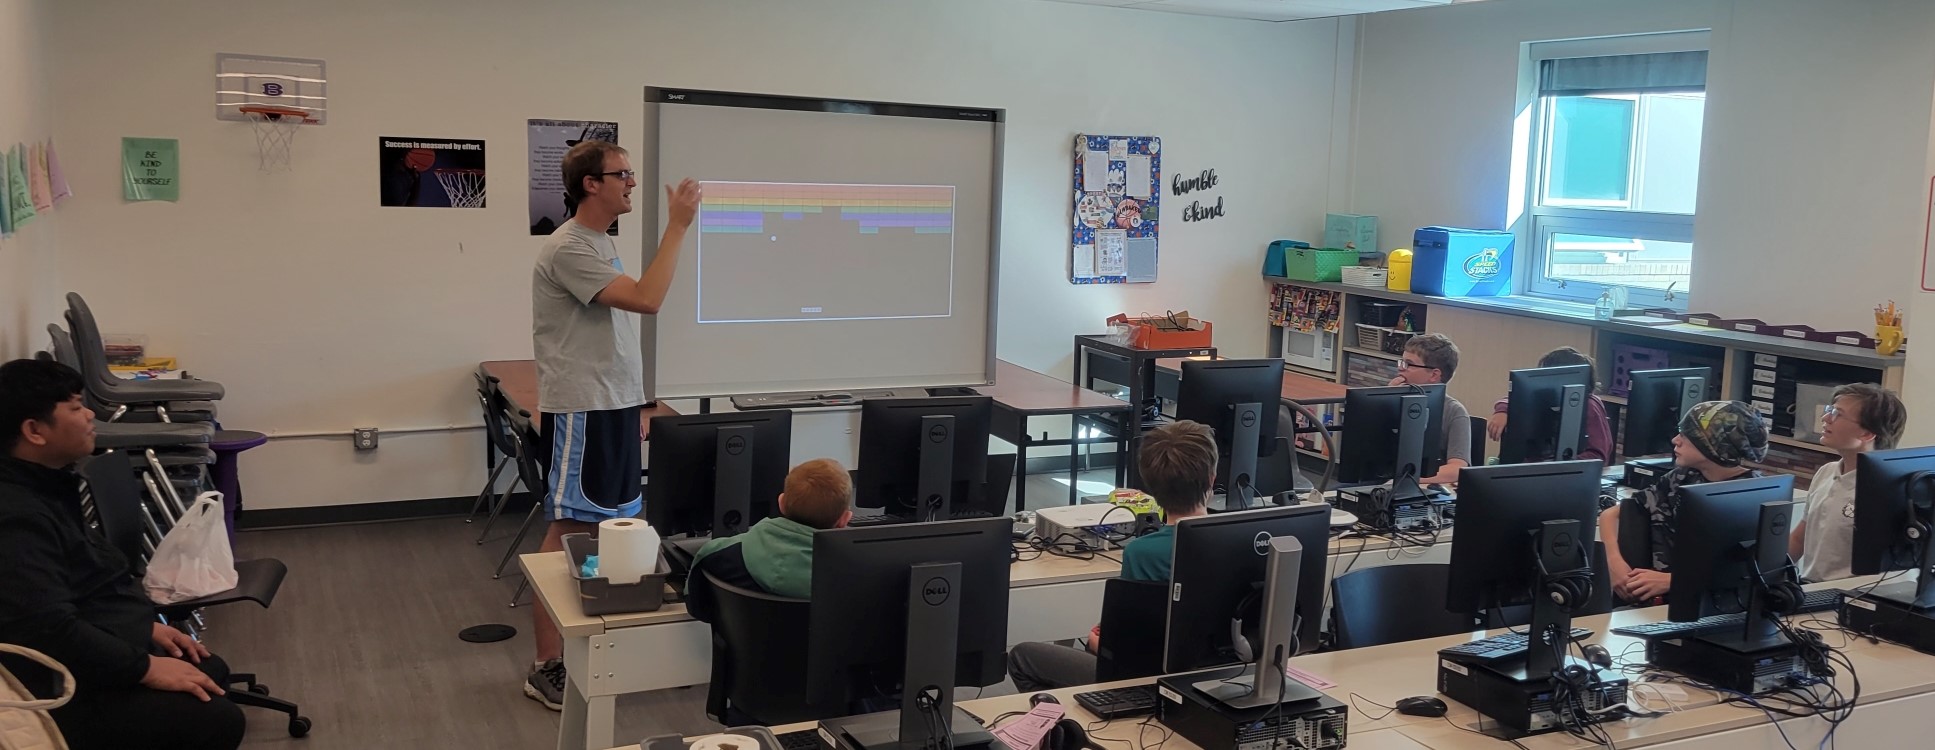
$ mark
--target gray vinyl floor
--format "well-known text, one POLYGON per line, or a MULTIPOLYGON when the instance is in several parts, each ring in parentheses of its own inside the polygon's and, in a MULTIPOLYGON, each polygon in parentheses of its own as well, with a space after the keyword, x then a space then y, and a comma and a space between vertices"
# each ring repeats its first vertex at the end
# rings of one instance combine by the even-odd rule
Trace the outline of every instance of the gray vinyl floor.
MULTIPOLYGON (((211 611, 205 642, 239 671, 255 672, 275 695, 296 701, 315 724, 308 738, 291 739, 276 714, 252 708, 245 748, 300 748, 304 750, 368 750, 374 748, 552 748, 555 744, 558 715, 523 696, 520 685, 532 659, 529 606, 507 607, 518 580, 513 562, 503 580, 491 580, 490 573, 516 524, 502 521, 487 544, 476 546, 477 525, 453 517, 371 524, 243 532, 238 539, 238 558, 276 557, 291 569, 273 609, 264 610, 240 604, 211 611), (519 634, 508 641, 481 645, 462 642, 455 635, 466 626, 493 622, 514 625, 519 634)), ((699 733, 719 728, 703 716, 705 686, 628 696, 618 702, 618 736, 623 743, 665 732, 699 733)), ((1030 507, 1065 501, 1066 477, 1029 476, 1030 507)), ((1099 470, 1082 476, 1085 495, 1106 490, 1113 473, 1099 470)))

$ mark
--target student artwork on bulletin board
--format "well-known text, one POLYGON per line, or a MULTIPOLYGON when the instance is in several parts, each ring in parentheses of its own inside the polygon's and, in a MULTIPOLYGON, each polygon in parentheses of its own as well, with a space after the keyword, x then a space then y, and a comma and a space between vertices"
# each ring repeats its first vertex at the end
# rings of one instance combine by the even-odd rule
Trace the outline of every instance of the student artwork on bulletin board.
POLYGON ((1074 284, 1147 283, 1156 281, 1160 189, 1160 138, 1149 136, 1115 136, 1077 135, 1074 141, 1073 176, 1073 202, 1069 280, 1074 284))

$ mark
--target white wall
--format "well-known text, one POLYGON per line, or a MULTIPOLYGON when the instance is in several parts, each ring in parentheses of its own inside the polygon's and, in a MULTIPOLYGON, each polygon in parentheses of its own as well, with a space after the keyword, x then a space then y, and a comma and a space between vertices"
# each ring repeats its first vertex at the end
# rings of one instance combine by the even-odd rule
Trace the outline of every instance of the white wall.
POLYGON ((1914 290, 1908 257, 1919 268, 1924 186, 1919 155, 1925 153, 1935 66, 1935 4, 1922 0, 1496 0, 1369 16, 1362 24, 1357 92, 1354 211, 1380 215, 1384 249, 1407 246, 1410 228, 1435 224, 1499 227, 1505 223, 1515 94, 1519 47, 1523 42, 1701 28, 1713 29, 1691 306, 1697 310, 1842 329, 1871 327, 1870 304, 1891 297, 1906 303, 1914 290))
MULTIPOLYGON (((11 237, 0 239, 0 361, 31 355, 49 343, 43 326, 58 316, 58 271, 55 258, 55 238, 57 222, 52 212, 42 213, 11 237)), ((49 25, 48 0, 0 0, 0 151, 16 143, 34 143, 48 138, 53 119, 47 86, 48 70, 44 38, 49 25)), ((64 139, 56 146, 68 146, 64 139)))
MULTIPOLYGON (((94 50, 65 57, 55 75, 58 110, 70 174, 86 192, 71 204, 63 261, 68 284, 89 297, 106 330, 147 332, 154 348, 229 387, 221 412, 232 426, 274 432, 341 432, 363 424, 394 430, 476 423, 469 372, 480 359, 529 357, 529 261, 540 240, 525 236, 525 119, 588 118, 619 120, 624 144, 636 149, 645 84, 1002 107, 1008 109, 998 355, 1026 366, 1067 376, 1072 334, 1095 331, 1108 313, 1189 309, 1217 324, 1219 344, 1232 354, 1263 353, 1265 291, 1257 276, 1262 247, 1274 237, 1317 237, 1334 165, 1329 161, 1341 21, 1269 24, 1018 0, 841 0, 837 2, 604 0, 569 3, 569 15, 515 0, 309 1, 198 0, 161 5, 133 0, 59 4, 50 48, 94 50), (1064 282, 1071 140, 1080 131, 1162 135, 1168 170, 1218 169, 1229 216, 1207 224, 1181 223, 1176 198, 1166 200, 1159 284, 1076 288, 1064 282), (247 126, 212 119, 212 60, 221 51, 328 60, 330 123, 298 134, 292 174, 260 175, 247 126), (486 138, 496 199, 483 211, 379 209, 375 141, 383 136, 486 138), (118 137, 180 137, 184 162, 181 203, 123 204, 116 194, 118 137)), ((294 507, 468 495, 483 479, 476 431, 387 435, 377 453, 356 456, 343 438, 279 439, 243 459, 250 508, 294 507)), ((621 248, 642 242, 636 216, 622 221, 621 248)))

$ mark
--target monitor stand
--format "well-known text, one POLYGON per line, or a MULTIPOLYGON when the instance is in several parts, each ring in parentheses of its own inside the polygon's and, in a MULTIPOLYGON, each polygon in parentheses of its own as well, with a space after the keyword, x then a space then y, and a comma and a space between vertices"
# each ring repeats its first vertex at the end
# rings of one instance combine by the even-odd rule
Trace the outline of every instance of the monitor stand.
MULTIPOLYGON (((1195 682, 1189 686, 1229 709, 1240 710, 1310 699, 1321 694, 1284 673, 1285 663, 1296 651, 1295 639, 1297 620, 1295 609, 1303 545, 1296 539, 1288 536, 1269 538, 1259 631, 1262 641, 1261 648, 1249 665, 1242 667, 1240 676, 1230 675, 1195 682)), ((1232 632, 1233 638, 1242 638, 1241 632, 1232 632)))
POLYGON ((930 415, 922 417, 921 442, 919 448, 919 461, 913 517, 918 523, 946 519, 954 505, 952 496, 955 431, 955 417, 948 415, 930 415))
POLYGON ((960 750, 990 746, 996 739, 972 717, 954 706, 953 697, 960 608, 961 563, 920 563, 909 567, 901 709, 820 721, 821 735, 837 739, 837 747, 849 750, 923 750, 945 746, 960 750))
MULTIPOLYGON (((1917 542, 1918 562, 1915 578, 1875 587, 1870 593, 1848 599, 1840 614, 1841 624, 1855 632, 1903 644, 1922 652, 1935 654, 1935 545, 1924 531, 1917 542)), ((1909 480, 1912 521, 1923 530, 1935 528, 1929 525, 1935 518, 1935 503, 1930 503, 1931 483, 1935 483, 1935 474, 1918 474, 1909 480)))
POLYGON ((1424 455, 1423 446, 1429 426, 1429 398, 1420 394, 1401 396, 1400 401, 1400 414, 1396 458, 1389 501, 1393 504, 1426 499, 1429 495, 1420 484, 1424 455))
POLYGON ((1227 457, 1227 473, 1217 479, 1226 489, 1226 510, 1245 510, 1253 506, 1256 494, 1255 479, 1260 448, 1262 405, 1254 401, 1230 405, 1226 423, 1229 427, 1230 447, 1227 457))
POLYGON ((737 535, 746 531, 749 523, 751 496, 752 459, 755 446, 754 428, 748 424, 718 427, 716 433, 712 538, 722 538, 737 535))
MULTIPOLYGON (((1533 634, 1525 656, 1487 663, 1465 663, 1442 657, 1439 662, 1438 681, 1440 692, 1502 725, 1493 733, 1507 739, 1560 729, 1565 725, 1550 701, 1556 672, 1576 666, 1595 676, 1596 683, 1579 698, 1581 708, 1594 709, 1625 702, 1627 679, 1598 677, 1595 666, 1565 654, 1570 642, 1571 616, 1544 593, 1547 583, 1562 574, 1589 571, 1590 559, 1586 556, 1581 526, 1576 519, 1546 521, 1534 532, 1535 563, 1541 579, 1532 597, 1532 618, 1528 632, 1533 634)), ((1600 720, 1582 712, 1591 722, 1600 720)), ((1609 712, 1604 719, 1619 718, 1609 712)))
POLYGON ((1586 386, 1573 384, 1564 386, 1560 399, 1558 427, 1554 453, 1555 459, 1559 461, 1567 461, 1576 460, 1579 452, 1583 418, 1588 391, 1586 386))

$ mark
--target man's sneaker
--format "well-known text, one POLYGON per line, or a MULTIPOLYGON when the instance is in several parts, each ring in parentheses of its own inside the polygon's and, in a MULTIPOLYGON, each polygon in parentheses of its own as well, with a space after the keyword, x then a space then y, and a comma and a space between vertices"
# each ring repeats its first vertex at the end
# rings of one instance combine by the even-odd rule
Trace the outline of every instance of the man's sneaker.
POLYGON ((524 686, 524 693, 529 697, 543 704, 548 708, 555 711, 562 711, 564 699, 563 693, 566 679, 566 670, 560 659, 551 659, 532 669, 524 686))

